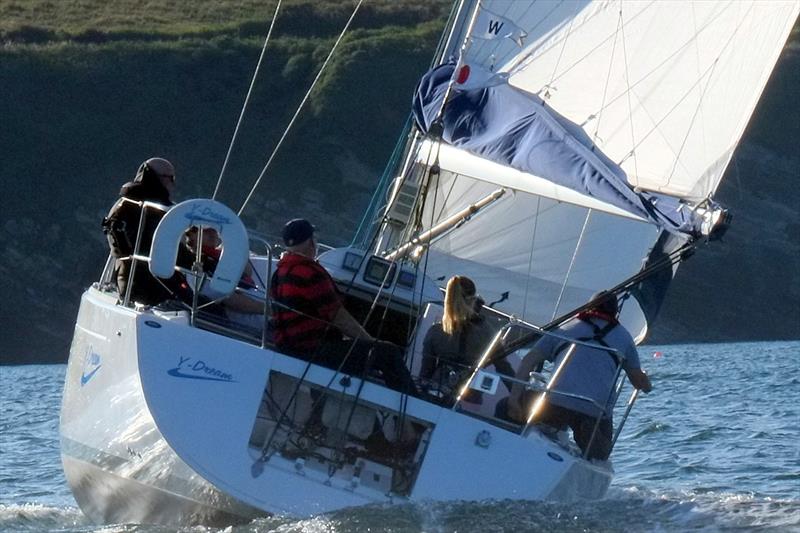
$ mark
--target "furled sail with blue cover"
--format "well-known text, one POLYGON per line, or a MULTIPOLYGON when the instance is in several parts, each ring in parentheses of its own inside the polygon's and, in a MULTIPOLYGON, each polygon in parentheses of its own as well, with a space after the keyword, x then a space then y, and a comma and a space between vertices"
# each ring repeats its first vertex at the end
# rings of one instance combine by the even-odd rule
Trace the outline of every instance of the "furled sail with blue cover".
MULTIPOLYGON (((513 22, 527 33, 522 47, 510 38, 472 40, 463 54, 462 61, 506 76, 510 85, 543 98, 548 106, 584 130, 596 147, 623 169, 632 187, 680 198, 694 206, 714 194, 800 11, 798 0, 645 0, 633 2, 626 0, 466 0, 463 12, 486 10, 513 22)), ((449 56, 458 57, 455 45, 463 43, 469 26, 467 21, 454 34, 449 56)))
MULTIPOLYGON (((585 303, 594 291, 611 288, 662 259, 698 234, 707 235, 721 213, 711 200, 800 11, 798 0, 725 0, 702 2, 694 0, 461 0, 454 9, 450 34, 443 44, 436 67, 421 80, 414 101, 414 115, 422 135, 415 136, 391 201, 418 193, 419 203, 404 200, 388 207, 386 218, 392 221, 378 248, 389 250, 503 189, 503 195, 427 245, 426 274, 442 283, 455 273, 472 277, 487 302, 499 310, 541 325, 585 303), (441 106, 455 69, 449 58, 458 58, 458 69, 446 106, 441 106), (441 129, 426 135, 443 108, 441 129)), ((641 341, 658 311, 676 267, 650 277, 627 295, 620 320, 641 341)))
POLYGON ((695 222, 691 210, 674 198, 662 195, 635 192, 627 183, 624 171, 596 148, 583 130, 545 105, 541 98, 503 82, 493 82, 489 86, 463 90, 454 85, 444 109, 443 100, 451 84, 456 63, 447 63, 427 73, 418 84, 412 108, 418 128, 426 134, 441 113, 444 141, 471 153, 503 165, 544 178, 620 208, 642 219, 649 220, 670 231, 697 234, 701 221, 695 222))

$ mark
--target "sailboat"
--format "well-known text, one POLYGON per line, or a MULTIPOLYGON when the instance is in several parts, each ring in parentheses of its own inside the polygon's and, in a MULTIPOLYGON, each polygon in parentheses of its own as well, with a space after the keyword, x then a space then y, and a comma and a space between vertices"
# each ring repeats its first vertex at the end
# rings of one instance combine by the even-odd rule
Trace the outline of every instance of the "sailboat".
MULTIPOLYGON (((412 103, 413 127, 405 132, 390 176, 378 185, 374 202, 351 246, 326 250, 318 259, 337 283, 348 309, 376 336, 403 346, 410 374, 418 378, 424 334, 441 315, 443 281, 457 273, 473 278, 486 301, 481 313, 496 325, 504 356, 514 363, 535 340, 581 311, 597 290, 609 290, 622 300, 620 320, 639 343, 645 339, 679 265, 700 244, 716 239, 726 228, 731 216, 713 196, 800 10, 797 1, 672 2, 468 0, 455 3, 431 70, 420 79, 412 103)), ((145 306, 117 291, 110 259, 99 280, 83 293, 67 370, 60 425, 62 458, 66 478, 84 514, 97 523, 229 524, 272 513, 305 516, 372 503, 504 499, 565 501, 603 498, 613 478, 613 462, 587 459, 566 435, 496 417, 495 404, 507 394, 507 385, 487 364, 499 354, 492 344, 448 398, 431 389, 415 397, 391 389, 374 373, 350 375, 278 351, 271 340, 268 315, 256 327, 208 314, 200 304, 145 306), (472 390, 482 394, 482 404, 467 401, 472 390)), ((191 199, 169 209, 157 227, 150 256, 132 259, 162 279, 180 270, 194 287, 220 299, 236 291, 269 304, 269 284, 280 247, 247 231, 236 212, 212 199, 191 199), (223 240, 222 256, 214 273, 175 267, 176 249, 184 232, 192 226, 217 231, 223 240), (255 289, 236 285, 247 262, 257 280, 255 289)), ((618 424, 617 436, 636 398, 634 391, 618 424)), ((547 391, 536 375, 525 387, 547 391)), ((628 395, 623 373, 614 391, 628 395)), ((143 212, 164 209, 157 204, 142 203, 143 212)))

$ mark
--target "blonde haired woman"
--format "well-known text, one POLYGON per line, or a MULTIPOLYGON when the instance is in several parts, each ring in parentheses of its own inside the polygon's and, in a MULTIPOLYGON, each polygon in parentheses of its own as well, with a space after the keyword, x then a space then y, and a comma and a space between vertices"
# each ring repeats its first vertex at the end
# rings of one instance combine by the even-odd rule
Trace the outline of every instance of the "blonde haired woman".
MULTIPOLYGON (((427 333, 423 343, 423 359, 419 377, 432 381, 434 386, 446 396, 452 395, 469 375, 497 333, 497 329, 487 322, 480 313, 483 303, 477 293, 475 283, 469 277, 456 275, 452 277, 447 283, 442 321, 433 325, 427 333)), ((505 359, 494 364, 498 373, 513 376, 515 371, 505 359)))

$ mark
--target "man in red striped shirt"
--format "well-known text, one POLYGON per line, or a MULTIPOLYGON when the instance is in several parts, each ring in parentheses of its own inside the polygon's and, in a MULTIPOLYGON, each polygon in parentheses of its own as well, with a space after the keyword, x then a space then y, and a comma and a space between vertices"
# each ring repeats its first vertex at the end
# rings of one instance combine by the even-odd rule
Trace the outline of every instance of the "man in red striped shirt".
POLYGON ((274 344, 282 351, 299 358, 333 368, 341 366, 343 371, 352 374, 364 374, 370 366, 380 370, 387 385, 403 392, 412 393, 416 390, 404 362, 399 346, 373 338, 345 308, 331 276, 316 260, 317 244, 314 235, 314 226, 304 219, 293 219, 284 226, 282 236, 288 251, 281 257, 273 276, 270 290, 273 303, 274 344))

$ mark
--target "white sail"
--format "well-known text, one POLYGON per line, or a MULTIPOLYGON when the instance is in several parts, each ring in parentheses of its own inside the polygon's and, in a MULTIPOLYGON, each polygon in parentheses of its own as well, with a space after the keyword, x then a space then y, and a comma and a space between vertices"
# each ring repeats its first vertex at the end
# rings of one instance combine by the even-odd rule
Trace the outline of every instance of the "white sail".
POLYGON ((482 1, 483 8, 515 21, 527 30, 526 48, 521 51, 511 40, 475 41, 468 51, 469 58, 510 73, 510 84, 542 96, 555 110, 583 128, 603 153, 622 166, 631 185, 699 202, 714 193, 800 10, 800 3, 795 0, 646 1, 568 2, 556 1, 518 2, 506 0, 482 1))
MULTIPOLYGON (((557 316, 583 304, 598 290, 616 285, 641 268, 643 257, 658 239, 659 231, 654 225, 516 190, 480 211, 469 220, 432 243, 426 267, 429 276, 442 282, 455 273, 466 275, 474 280, 487 303, 497 309, 537 324, 545 324, 557 316)), ((443 171, 434 198, 430 194, 423 217, 424 228, 432 227, 452 214, 490 194, 497 187, 490 183, 443 171)), ((623 320, 632 332, 644 334, 646 324, 638 311, 623 305, 627 312, 623 320)))
MULTIPOLYGON (((535 112, 546 115, 549 107, 559 135, 582 157, 569 164, 580 170, 591 164, 638 190, 657 192, 680 201, 677 209, 692 209, 713 194, 748 121, 800 9, 799 1, 740 0, 712 2, 672 1, 540 1, 488 0, 464 3, 442 59, 459 57, 460 64, 478 66, 504 75, 485 77, 488 87, 504 83, 545 100, 535 112), (482 38, 465 40, 472 19, 477 22, 492 19, 498 37, 486 38, 487 28, 473 28, 482 38), (513 20, 511 31, 496 25, 513 20)), ((559 176, 536 175, 489 160, 458 145, 437 145, 426 139, 411 153, 418 166, 435 161, 442 171, 427 184, 419 233, 502 186, 512 191, 449 233, 434 240, 425 268, 439 282, 458 273, 472 276, 488 302, 503 299, 494 307, 540 324, 584 303, 593 292, 611 287, 638 272, 653 253, 662 231, 651 220, 648 224, 597 197, 549 181, 559 176)), ((623 307, 623 322, 641 338, 648 327, 633 297, 623 307)), ((496 152, 506 150, 501 137, 496 152)), ((536 145, 537 152, 552 137, 536 145)))

